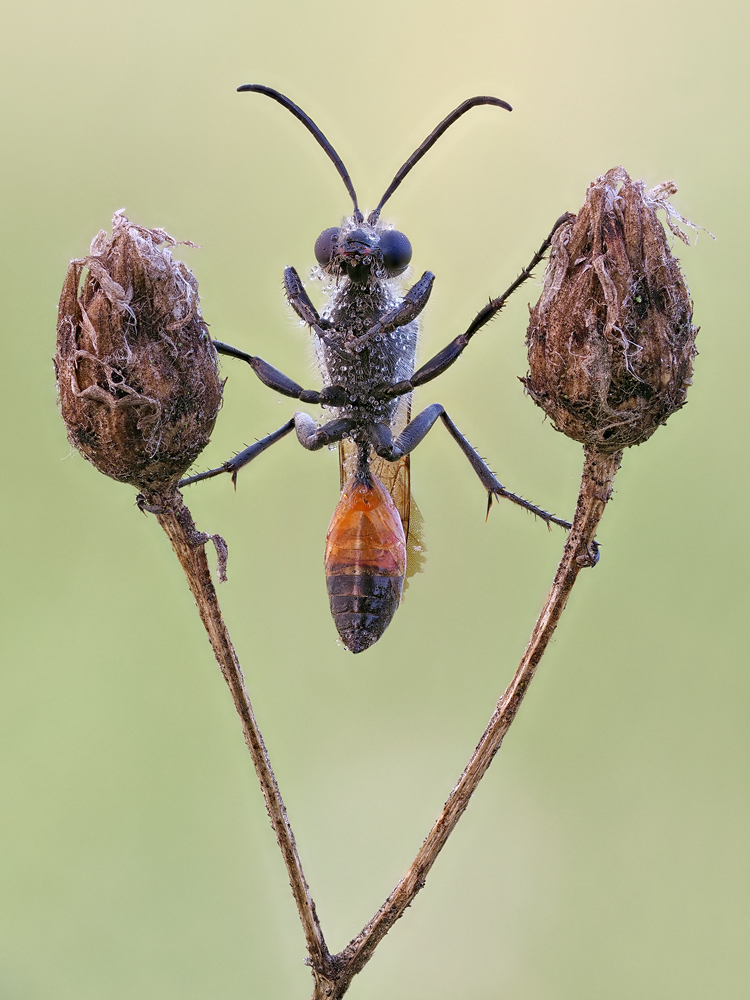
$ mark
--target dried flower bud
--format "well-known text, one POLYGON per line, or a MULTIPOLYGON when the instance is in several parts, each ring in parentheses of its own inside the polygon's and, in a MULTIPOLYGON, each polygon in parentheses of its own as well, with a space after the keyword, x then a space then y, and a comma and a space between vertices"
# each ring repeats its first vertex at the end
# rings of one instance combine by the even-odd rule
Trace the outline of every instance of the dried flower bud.
POLYGON ((581 212, 556 231, 540 300, 532 311, 527 337, 530 373, 524 381, 528 392, 565 435, 608 454, 645 441, 672 413, 684 404, 691 377, 697 329, 692 325, 692 302, 655 210, 664 208, 670 230, 688 244, 689 240, 672 219, 687 223, 666 200, 677 188, 670 181, 647 192, 642 181, 633 182, 622 167, 615 167, 589 186, 581 212))
POLYGON ((197 282, 187 267, 160 244, 177 245, 165 231, 139 228, 118 212, 114 217, 111 238, 102 230, 92 243, 89 257, 71 262, 60 298, 55 365, 61 409, 71 443, 102 473, 147 491, 171 489, 208 442, 221 401, 222 385, 218 375, 216 353, 200 312, 197 282), (84 267, 88 273, 80 284, 84 267))

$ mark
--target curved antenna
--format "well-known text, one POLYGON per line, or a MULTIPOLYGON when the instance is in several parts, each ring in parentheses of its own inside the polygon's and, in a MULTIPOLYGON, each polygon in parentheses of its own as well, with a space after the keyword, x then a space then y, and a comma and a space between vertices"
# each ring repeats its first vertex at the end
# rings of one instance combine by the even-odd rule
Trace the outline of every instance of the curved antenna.
POLYGON ((300 120, 303 124, 312 134, 334 164, 345 185, 353 203, 355 217, 361 222, 362 214, 358 206, 356 193, 349 175, 341 159, 323 133, 307 114, 287 97, 274 89, 261 84, 246 84, 237 88, 237 92, 255 92, 263 94, 278 102, 300 120))
POLYGON ((466 100, 450 113, 430 134, 411 155, 399 170, 374 211, 369 214, 368 221, 372 223, 376 222, 384 205, 400 184, 404 178, 415 165, 435 143, 451 125, 470 109, 479 105, 493 105, 512 112, 512 108, 506 101, 490 96, 478 96, 466 100))

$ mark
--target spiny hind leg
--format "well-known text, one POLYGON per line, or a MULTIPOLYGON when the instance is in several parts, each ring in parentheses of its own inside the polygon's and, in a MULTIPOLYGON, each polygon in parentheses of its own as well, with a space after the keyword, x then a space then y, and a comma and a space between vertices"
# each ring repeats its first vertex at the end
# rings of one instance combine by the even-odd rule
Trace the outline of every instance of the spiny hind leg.
POLYGON ((230 474, 235 485, 238 471, 271 446, 289 434, 292 430, 296 430, 298 439, 307 450, 317 450, 327 445, 338 441, 353 429, 355 421, 344 418, 334 420, 319 428, 307 413, 299 412, 280 428, 251 445, 217 468, 183 479, 177 485, 182 487, 226 473, 230 474))
POLYGON ((337 443, 357 426, 357 422, 349 418, 337 418, 319 428, 313 418, 303 412, 296 412, 293 421, 300 444, 308 450, 314 451, 331 444, 337 443))
POLYGON ((448 431, 461 449, 488 493, 488 514, 494 498, 505 498, 529 511, 542 519, 548 524, 555 524, 567 530, 572 527, 571 523, 557 517, 549 513, 519 496, 507 490, 496 478, 489 467, 459 430, 444 410, 440 416, 448 431))
POLYGON ((437 420, 441 419, 448 431, 462 450, 488 494, 488 512, 494 498, 505 498, 531 512, 549 524, 554 523, 566 529, 570 528, 571 524, 547 512, 506 489, 494 475, 489 467, 458 429, 441 404, 435 403, 422 410, 404 429, 394 441, 389 426, 381 423, 372 424, 367 427, 369 440, 377 454, 388 461, 396 461, 413 450, 425 437, 437 420))
POLYGON ((233 481, 236 485, 237 472, 269 447, 285 437, 295 428, 295 419, 290 419, 282 427, 251 445, 217 468, 185 478, 178 483, 179 488, 226 473, 231 474, 233 481))

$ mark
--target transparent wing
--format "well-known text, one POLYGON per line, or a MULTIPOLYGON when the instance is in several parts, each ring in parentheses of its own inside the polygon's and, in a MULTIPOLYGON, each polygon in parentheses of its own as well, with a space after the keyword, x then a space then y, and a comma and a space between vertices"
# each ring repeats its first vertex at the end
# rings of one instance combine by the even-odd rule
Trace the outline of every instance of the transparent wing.
MULTIPOLYGON (((395 462, 390 462, 376 456, 369 464, 372 472, 384 486, 393 500, 400 517, 408 543, 409 534, 411 497, 410 490, 410 456, 407 455, 395 462)), ((351 476, 356 472, 357 448, 350 440, 344 439, 339 444, 340 484, 342 489, 351 476)), ((394 438, 400 434, 410 419, 411 401, 410 397, 403 401, 396 411, 391 426, 394 438)))

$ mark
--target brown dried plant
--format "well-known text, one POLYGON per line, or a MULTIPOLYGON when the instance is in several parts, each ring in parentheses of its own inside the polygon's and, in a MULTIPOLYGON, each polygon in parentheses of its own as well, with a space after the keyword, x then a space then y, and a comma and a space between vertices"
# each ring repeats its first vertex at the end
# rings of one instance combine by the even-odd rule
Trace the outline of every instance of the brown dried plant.
POLYGON ((551 417, 557 429, 574 439, 609 454, 643 442, 684 403, 691 379, 697 329, 692 325, 692 302, 656 211, 664 208, 673 234, 688 239, 672 218, 682 219, 666 199, 677 190, 671 181, 647 192, 642 181, 633 182, 622 167, 615 167, 589 186, 583 209, 555 232, 542 294, 532 313, 527 336, 530 372, 524 383, 530 395, 551 417))
POLYGON ((476 748, 413 862, 375 915, 338 955, 329 953, 281 795, 221 611, 204 549, 210 536, 220 552, 220 578, 227 549, 220 538, 199 533, 175 483, 208 441, 221 397, 215 354, 200 313, 195 278, 160 245, 175 243, 163 230, 143 230, 117 215, 111 239, 100 233, 88 258, 72 262, 61 297, 56 366, 61 407, 71 441, 101 472, 140 487, 140 508, 155 513, 182 566, 215 655, 236 707, 298 908, 314 983, 313 1000, 340 1000, 381 941, 413 901, 504 739, 555 629, 581 569, 597 562, 596 532, 626 446, 643 442, 684 402, 695 349, 691 302, 655 209, 665 208, 673 233, 678 215, 667 201, 675 186, 665 184, 648 192, 619 166, 591 184, 579 217, 565 215, 503 299, 528 278, 551 244, 552 253, 539 302, 532 313, 528 336, 530 373, 524 382, 530 395, 552 418, 557 429, 584 444, 584 464, 575 514, 552 585, 515 675, 500 700, 476 748), (80 291, 82 269, 89 273, 80 291))
POLYGON ((221 402, 222 384, 219 378, 216 354, 200 311, 197 281, 183 262, 173 260, 168 247, 178 245, 165 231, 139 228, 118 212, 114 217, 111 237, 103 230, 93 239, 88 257, 71 261, 60 300, 55 365, 61 410, 71 444, 104 474, 144 490, 164 489, 174 485, 208 443, 221 402))

